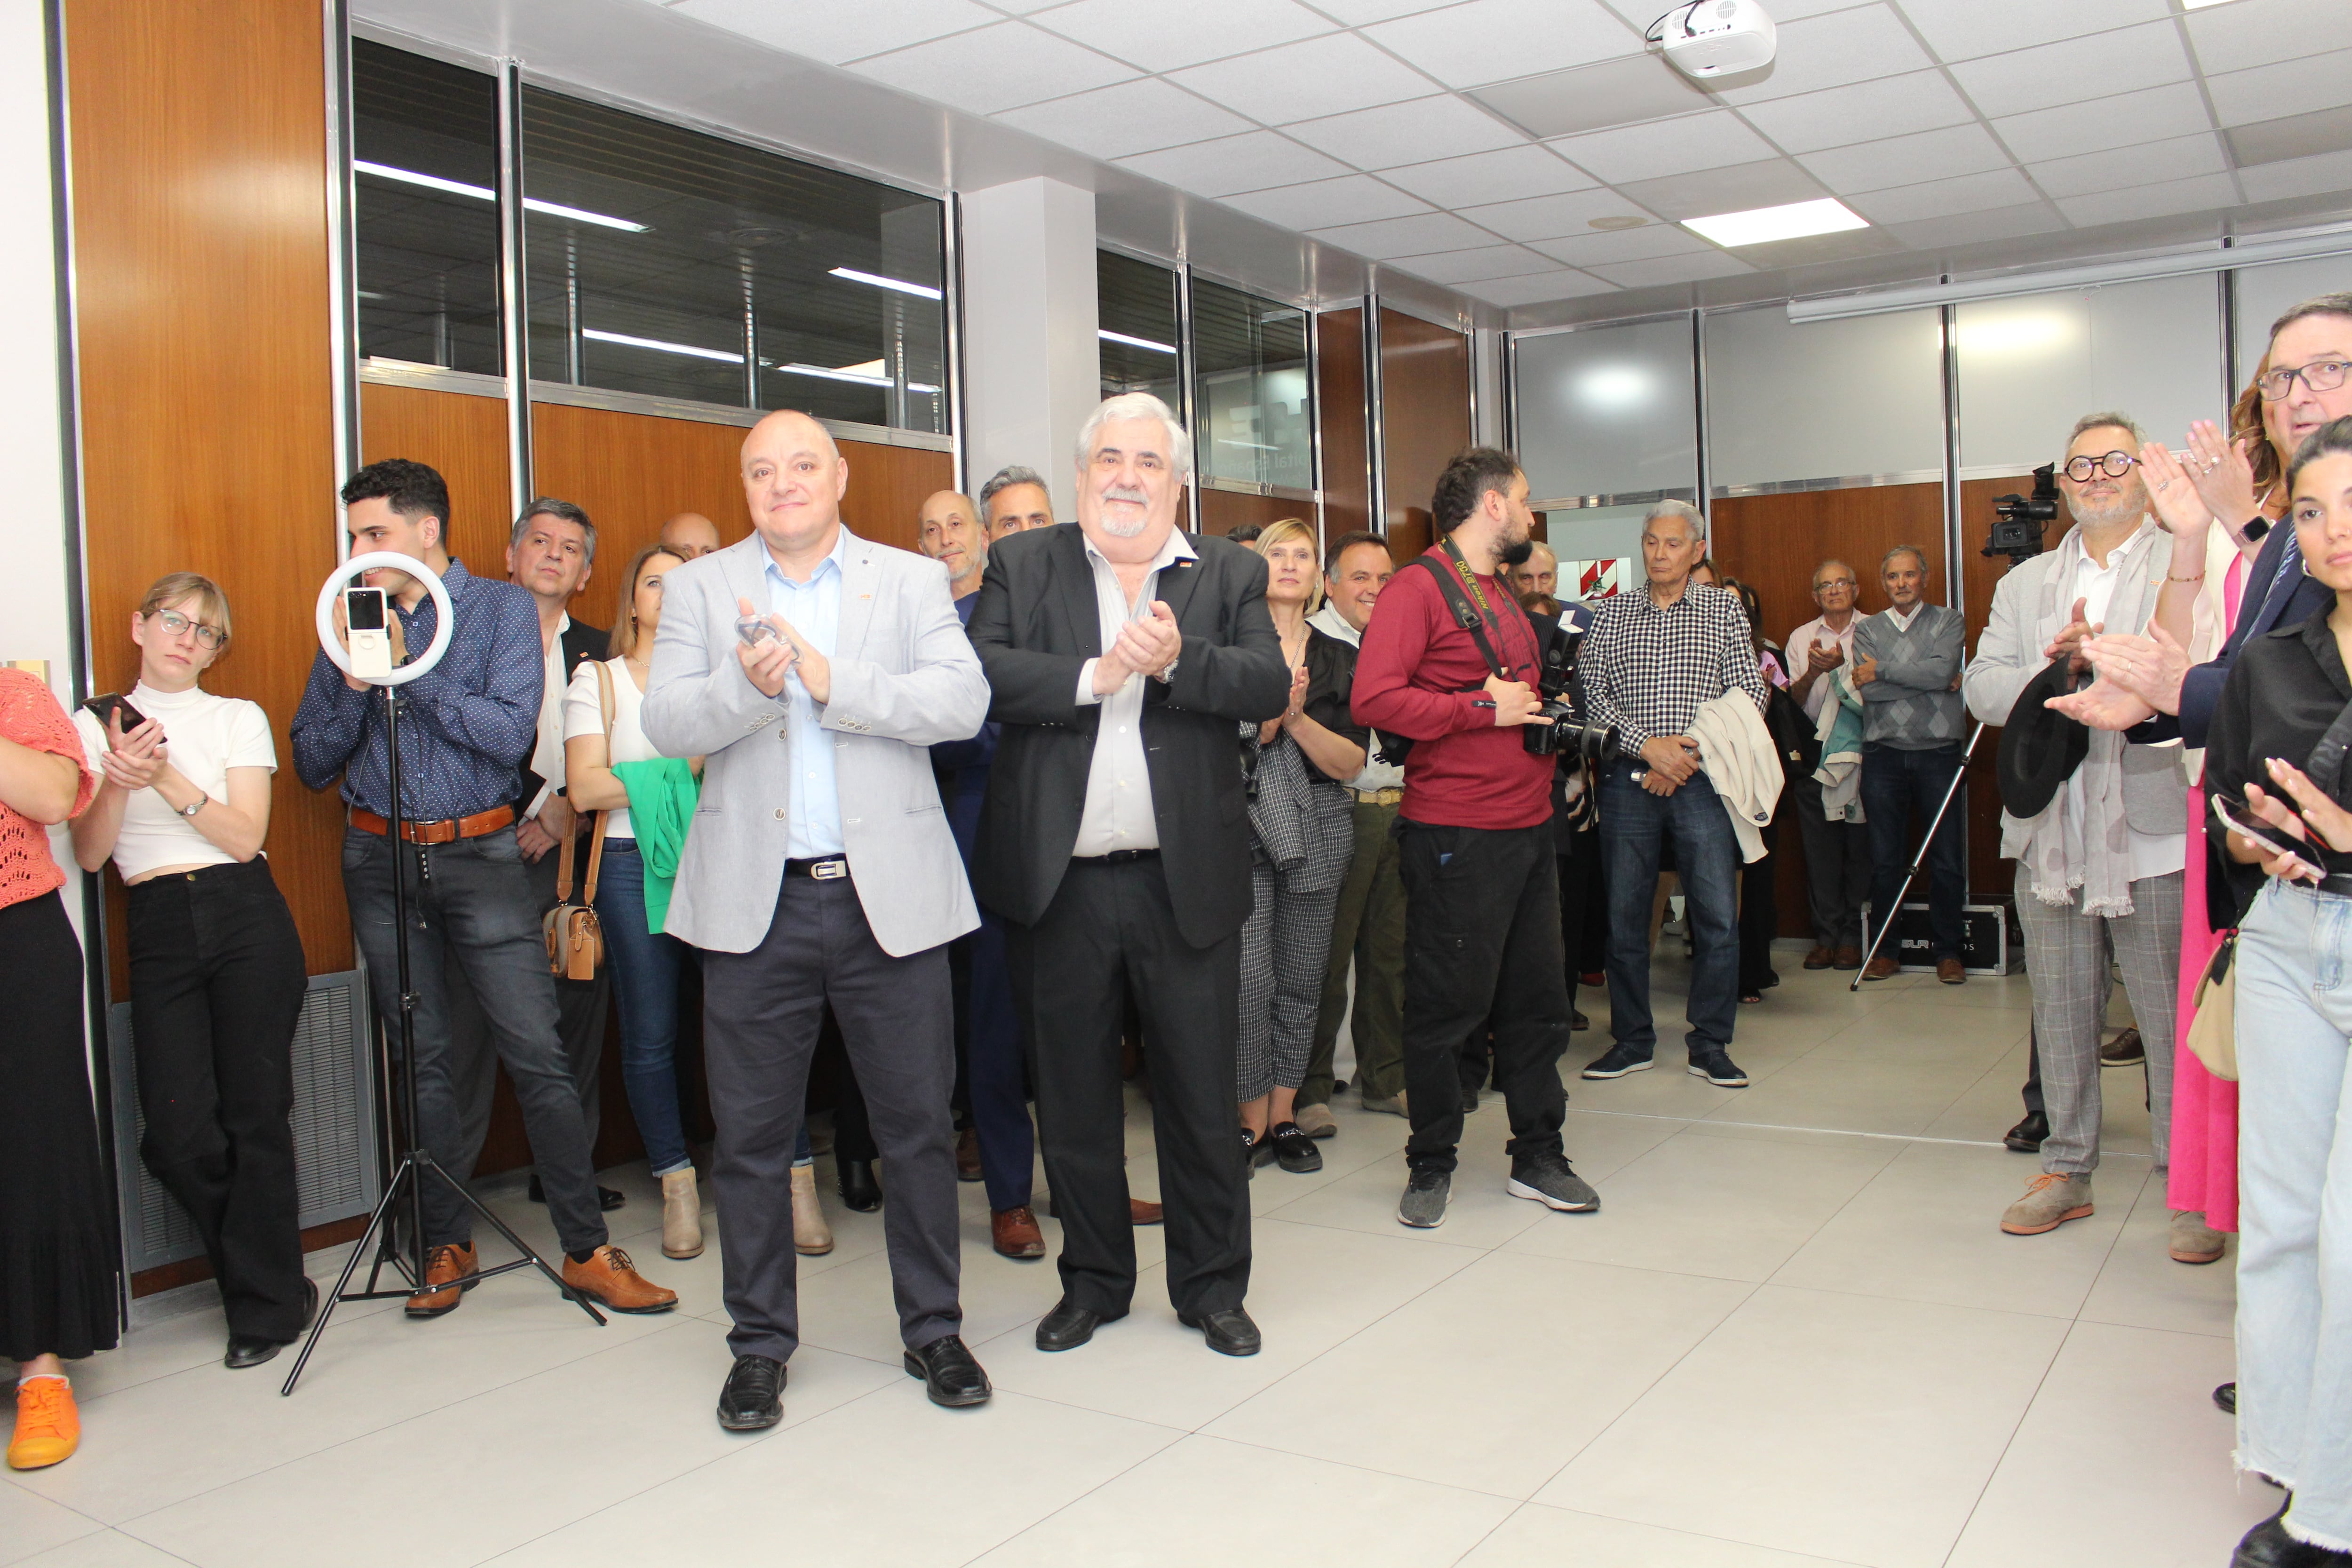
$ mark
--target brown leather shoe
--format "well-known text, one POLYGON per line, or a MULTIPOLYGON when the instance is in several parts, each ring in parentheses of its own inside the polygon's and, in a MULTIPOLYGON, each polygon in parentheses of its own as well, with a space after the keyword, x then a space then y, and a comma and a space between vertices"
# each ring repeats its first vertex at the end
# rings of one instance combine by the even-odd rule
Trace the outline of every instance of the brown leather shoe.
POLYGON ((404 1307, 406 1316, 418 1319, 436 1317, 455 1310, 461 1303, 463 1291, 471 1289, 478 1268, 476 1248, 471 1245, 445 1245, 428 1248, 425 1282, 427 1288, 412 1294, 404 1307))
POLYGON ((1810 950, 1802 962, 1802 967, 1807 970, 1820 970, 1831 968, 1834 955, 1830 946, 1817 944, 1810 950))
POLYGON ((1900 971, 1900 962, 1892 956, 1883 954, 1872 960, 1863 973, 1863 978, 1866 981, 1879 981, 1897 974, 1900 971))
POLYGON ((993 1248, 1000 1255, 1014 1259, 1032 1260, 1044 1258, 1045 1250, 1043 1236, 1030 1206, 1022 1205, 1009 1209, 992 1211, 992 1234, 993 1248))
POLYGON ((1130 1198, 1130 1222, 1132 1226, 1151 1226, 1162 1223, 1164 1213, 1163 1205, 1158 1203, 1130 1198))
POLYGON ((564 1284, 616 1313, 646 1314, 670 1310, 678 1301, 675 1291, 652 1284, 635 1271, 626 1252, 608 1245, 598 1247, 586 1263, 575 1263, 566 1255, 562 1270, 564 1284))
POLYGON ((975 1128, 967 1127, 959 1133, 954 1152, 957 1179, 964 1184, 981 1182, 983 1174, 981 1160, 979 1138, 975 1128))
POLYGON ((1966 973, 1962 961, 1956 957, 1948 957, 1938 961, 1937 967, 1937 978, 1940 983, 1950 985, 1965 984, 1966 973))
POLYGON ((1833 969, 1849 972, 1862 967, 1863 960, 1862 951, 1858 946, 1848 944, 1839 946, 1835 951, 1832 965, 1833 969))

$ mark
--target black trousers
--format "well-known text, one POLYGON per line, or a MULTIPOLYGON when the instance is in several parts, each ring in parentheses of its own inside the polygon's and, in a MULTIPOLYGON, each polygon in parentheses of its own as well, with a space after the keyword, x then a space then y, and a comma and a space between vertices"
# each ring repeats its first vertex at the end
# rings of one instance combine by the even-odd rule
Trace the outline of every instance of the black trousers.
POLYGON ((1156 857, 1117 865, 1075 859, 1038 923, 1004 925, 1017 1012, 1027 1020, 1039 1136, 1046 1176, 1065 1237, 1058 1264, 1065 1297, 1107 1317, 1123 1316, 1131 1303, 1137 1269, 1125 1166, 1121 1040, 1129 994, 1137 1000, 1151 1075, 1154 1131, 1165 1216, 1168 1290, 1179 1311, 1205 1312, 1240 1307, 1246 1292, 1251 1259, 1247 1176, 1236 1117, 1239 931, 1204 948, 1192 947, 1178 931, 1162 867, 1156 857))
POLYGON ((744 953, 703 952, 706 1053, 718 1135, 710 1176, 718 1214, 730 1352, 787 1361, 799 1343, 790 1173, 803 1121, 809 1072, 825 1008, 830 1005, 868 1103, 887 1180, 886 1243, 903 1342, 916 1348, 961 1331, 959 1223, 949 1100, 953 1079, 952 1011, 945 947, 893 958, 875 942, 852 880, 785 877, 769 929, 758 946, 744 953))
POLYGON ((1570 1006, 1564 973, 1554 832, 1549 821, 1527 829, 1496 830, 1423 825, 1400 817, 1401 868, 1406 889, 1404 1068, 1412 1129, 1406 1151, 1410 1167, 1452 1172, 1464 1126, 1459 1064, 1473 1032, 1491 1023, 1496 1079, 1505 1094, 1512 1134, 1507 1150, 1514 1160, 1561 1150, 1566 1098, 1557 1067, 1570 1034, 1570 1006))
POLYGON ((304 1326, 304 1294, 292 1110, 291 1044, 307 987, 304 956, 293 921, 265 859, 160 876, 128 889, 130 980, 139 1097, 145 1121, 141 1154, 149 1169, 193 1218, 218 1281, 230 1333, 285 1341, 299 1337, 304 1326))
POLYGON ((1765 825, 1759 832, 1767 853, 1759 859, 1743 864, 1739 868, 1738 965, 1738 991, 1741 995, 1759 994, 1778 978, 1770 962, 1770 949, 1778 927, 1776 871, 1778 821, 1765 825))
POLYGON ((1601 885, 1602 857, 1599 831, 1589 828, 1572 835, 1569 850, 1559 850, 1555 840, 1562 938, 1564 979, 1572 1008, 1581 974, 1589 930, 1605 929, 1607 919, 1605 897, 1601 885))

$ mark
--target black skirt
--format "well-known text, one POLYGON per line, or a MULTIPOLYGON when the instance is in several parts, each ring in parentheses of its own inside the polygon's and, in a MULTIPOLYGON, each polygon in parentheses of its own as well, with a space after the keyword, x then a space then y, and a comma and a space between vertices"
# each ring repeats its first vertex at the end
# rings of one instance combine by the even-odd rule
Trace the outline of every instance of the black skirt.
POLYGON ((118 1339, 118 1250, 85 1054, 83 957, 58 892, 0 908, 0 997, 6 998, 6 1019, 0 1023, 0 1352, 20 1363, 45 1352, 74 1360, 116 1345, 118 1339))

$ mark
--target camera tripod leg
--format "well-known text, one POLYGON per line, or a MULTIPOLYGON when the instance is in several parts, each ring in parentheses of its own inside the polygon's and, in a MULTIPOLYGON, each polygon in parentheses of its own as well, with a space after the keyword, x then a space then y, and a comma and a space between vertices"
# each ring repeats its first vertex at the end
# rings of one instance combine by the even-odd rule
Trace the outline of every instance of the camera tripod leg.
POLYGON ((1913 860, 1894 900, 1892 911, 1879 911, 1877 929, 1853 980, 1849 984, 1849 994, 1857 992, 1888 932, 1894 929, 1909 889, 1918 877, 1932 848, 1936 836, 1955 796, 1965 784, 1966 772, 1977 745, 1987 726, 1979 721, 1970 735, 1961 755, 1959 765, 1921 840, 1917 858, 1913 860))
POLYGON ((469 1190, 425 1155, 422 1161, 425 1168, 449 1184, 483 1220, 487 1220, 518 1253, 534 1266, 554 1284, 564 1298, 576 1303, 600 1327, 608 1321, 589 1298, 570 1287, 557 1271, 469 1190))
MULTIPOLYGON (((332 1289, 326 1294, 281 1390, 281 1395, 289 1397, 337 1305, 343 1300, 352 1278, 380 1232, 389 1240, 390 1215, 402 1193, 404 1184, 415 1181, 415 1154, 405 1155, 343 1266, 332 1289)), ((378 1250, 363 1297, 373 1293, 384 1254, 378 1250)))

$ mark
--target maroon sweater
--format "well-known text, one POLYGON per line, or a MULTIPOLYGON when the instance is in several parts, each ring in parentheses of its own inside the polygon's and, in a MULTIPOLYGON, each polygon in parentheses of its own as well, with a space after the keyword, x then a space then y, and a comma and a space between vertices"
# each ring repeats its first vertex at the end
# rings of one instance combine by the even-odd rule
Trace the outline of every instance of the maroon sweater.
MULTIPOLYGON (((1406 763, 1402 816, 1420 824, 1516 830, 1549 823, 1553 759, 1527 753, 1518 726, 1496 727, 1491 703, 1480 689, 1490 671, 1470 634, 1455 625, 1438 582, 1423 569, 1399 570, 1382 591, 1363 636, 1353 682, 1352 710, 1357 721, 1416 742, 1406 763)), ((1478 577, 1490 616, 1489 639, 1515 679, 1535 686, 1538 676, 1536 632, 1522 609, 1497 576, 1478 577)), ((1453 570, 1441 547, 1427 552, 1440 571, 1453 570)))

